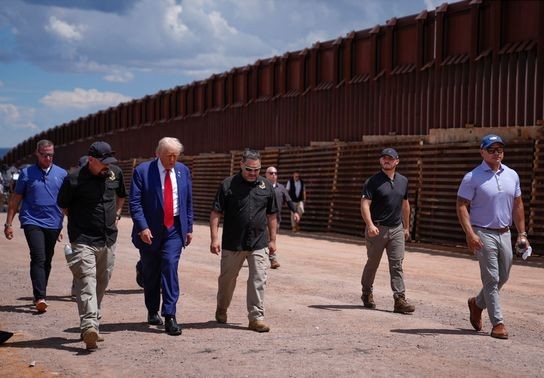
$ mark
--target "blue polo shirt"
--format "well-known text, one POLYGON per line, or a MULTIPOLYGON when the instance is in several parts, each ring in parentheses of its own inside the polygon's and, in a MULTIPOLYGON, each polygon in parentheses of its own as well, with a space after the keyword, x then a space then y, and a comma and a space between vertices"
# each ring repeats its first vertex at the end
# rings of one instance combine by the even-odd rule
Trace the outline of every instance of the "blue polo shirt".
POLYGON ((513 170, 502 163, 498 172, 493 172, 487 163, 483 162, 470 172, 465 175, 458 190, 458 196, 470 201, 470 220, 472 225, 489 228, 503 228, 512 225, 513 200, 521 195, 520 182, 518 174, 513 170))
POLYGON ((21 226, 32 225, 50 229, 62 229, 63 213, 57 205, 57 195, 64 179, 67 174, 65 170, 53 164, 47 172, 35 164, 22 170, 16 184, 15 193, 19 194, 23 196, 19 217, 21 226))

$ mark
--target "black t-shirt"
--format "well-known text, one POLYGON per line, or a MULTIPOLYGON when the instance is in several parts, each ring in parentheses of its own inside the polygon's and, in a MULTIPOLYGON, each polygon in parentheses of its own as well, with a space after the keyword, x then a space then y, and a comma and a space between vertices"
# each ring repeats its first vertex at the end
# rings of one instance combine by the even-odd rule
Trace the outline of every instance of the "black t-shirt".
POLYGON ((268 247, 267 215, 276 213, 278 209, 274 189, 271 184, 266 178, 259 176, 255 182, 249 182, 243 179, 242 175, 239 173, 224 180, 218 189, 212 206, 213 210, 223 214, 222 249, 237 251, 252 251, 268 247))
POLYGON ((402 223, 402 201, 408 198, 408 178, 396 172, 393 181, 382 171, 381 171, 366 180, 363 186, 362 193, 362 197, 371 201, 370 209, 372 222, 378 225, 382 225, 390 227, 395 227, 402 223))
POLYGON ((86 165, 66 176, 60 189, 57 200, 58 207, 68 209, 68 233, 70 242, 100 247, 106 246, 111 247, 116 241, 118 231, 116 225, 116 195, 122 198, 127 197, 122 172, 120 168, 114 165, 109 165, 109 173, 106 177, 93 175, 86 165))

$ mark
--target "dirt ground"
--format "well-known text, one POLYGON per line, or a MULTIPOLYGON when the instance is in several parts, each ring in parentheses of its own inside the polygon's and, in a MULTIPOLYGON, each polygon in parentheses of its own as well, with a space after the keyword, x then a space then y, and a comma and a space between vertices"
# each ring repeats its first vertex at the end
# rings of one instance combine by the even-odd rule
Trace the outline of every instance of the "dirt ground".
POLYGON ((71 275, 65 263, 61 244, 57 244, 48 290, 49 311, 39 316, 32 309, 27 248, 23 233, 18 229, 14 240, 8 241, 1 235, 0 244, 0 330, 15 332, 14 336, 0 347, 0 377, 64 376, 135 377, 185 376, 190 377, 235 377, 428 376, 455 377, 544 376, 544 300, 543 257, 535 257, 528 261, 516 261, 501 297, 510 340, 499 340, 489 337, 490 325, 486 314, 482 333, 473 332, 468 319, 467 298, 475 294, 480 285, 478 264, 475 259, 463 254, 425 249, 410 245, 404 264, 408 298, 417 306, 414 315, 394 314, 386 258, 382 262, 375 283, 376 310, 363 309, 360 297, 360 276, 366 256, 362 240, 302 233, 295 235, 283 232, 278 238, 280 269, 268 271, 269 280, 266 292, 266 318, 273 330, 260 334, 247 330, 247 315, 245 303, 247 268, 242 269, 226 326, 214 322, 219 257, 209 253, 209 232, 206 224, 195 226, 193 244, 183 253, 180 265, 180 282, 182 294, 178 303, 178 320, 183 326, 183 334, 178 337, 167 336, 162 327, 147 326, 142 290, 136 285, 134 267, 139 255, 130 242, 131 219, 125 218, 120 221, 120 236, 114 273, 103 306, 103 317, 100 330, 106 339, 95 352, 87 352, 79 338, 77 307, 70 297, 71 275))

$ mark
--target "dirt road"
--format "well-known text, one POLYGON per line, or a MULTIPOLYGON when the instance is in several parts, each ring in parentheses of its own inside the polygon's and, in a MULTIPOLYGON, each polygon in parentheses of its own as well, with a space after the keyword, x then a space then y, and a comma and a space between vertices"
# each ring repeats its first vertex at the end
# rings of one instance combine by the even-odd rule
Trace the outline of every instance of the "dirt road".
POLYGON ((27 249, 23 233, 18 229, 14 240, 8 242, 2 235, 0 242, 0 329, 17 333, 0 348, 0 376, 38 376, 163 377, 167 376, 220 377, 262 376, 266 377, 397 376, 544 376, 544 318, 544 270, 541 258, 534 258, 531 263, 516 261, 509 280, 502 293, 502 302, 510 340, 497 340, 489 337, 490 323, 485 315, 483 332, 475 333, 470 326, 466 301, 480 287, 477 261, 461 254, 409 251, 405 260, 405 274, 408 298, 417 306, 413 316, 392 313, 393 304, 386 259, 382 260, 375 284, 376 311, 364 309, 360 300, 360 277, 366 251, 361 242, 346 242, 304 233, 296 236, 280 234, 278 240, 281 269, 268 271, 269 282, 266 292, 266 319, 272 327, 271 332, 262 334, 248 331, 245 305, 246 267, 241 272, 227 325, 218 325, 214 320, 219 257, 209 254, 209 233, 206 225, 196 225, 193 243, 183 254, 180 266, 181 296, 178 306, 178 320, 184 327, 181 337, 167 336, 161 327, 147 326, 142 292, 135 282, 134 266, 139 256, 129 240, 131 221, 125 217, 120 223, 121 230, 114 274, 103 304, 103 317, 100 330, 106 339, 95 352, 88 353, 79 339, 77 307, 70 297, 71 275, 64 261, 62 244, 58 244, 48 290, 50 307, 46 314, 37 315, 32 308, 27 249))

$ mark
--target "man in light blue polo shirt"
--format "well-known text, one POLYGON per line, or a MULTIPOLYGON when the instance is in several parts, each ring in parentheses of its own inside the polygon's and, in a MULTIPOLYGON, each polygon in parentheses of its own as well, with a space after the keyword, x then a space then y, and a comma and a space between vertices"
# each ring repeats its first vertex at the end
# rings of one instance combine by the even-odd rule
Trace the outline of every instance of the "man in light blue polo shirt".
POLYGON ((493 327, 490 336, 501 339, 508 339, 500 304, 499 291, 508 279, 513 259, 510 229, 513 221, 518 232, 517 243, 524 242, 529 246, 525 229, 524 209, 521 193, 519 176, 516 172, 502 163, 505 143, 499 135, 490 134, 481 139, 480 152, 483 159, 482 163, 464 176, 458 191, 457 204, 457 213, 459 221, 466 235, 467 247, 478 257, 483 287, 476 297, 469 298, 468 303, 470 314, 470 322, 476 331, 480 331, 482 327, 481 312, 487 308, 489 317, 493 327))
POLYGON ((4 234, 8 240, 13 239, 13 220, 22 200, 19 216, 20 223, 24 231, 30 251, 30 273, 33 289, 34 303, 39 314, 45 312, 48 306, 46 299, 46 289, 51 268, 51 263, 54 253, 55 242, 61 237, 63 214, 57 204, 57 195, 67 172, 53 163, 54 149, 53 142, 46 140, 39 140, 35 153, 37 159, 37 163, 26 168, 22 169, 13 194, 10 199, 4 230, 4 234))

